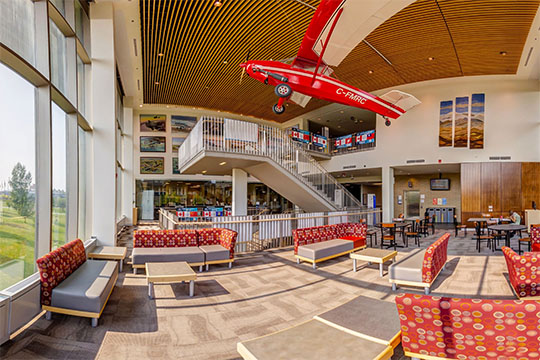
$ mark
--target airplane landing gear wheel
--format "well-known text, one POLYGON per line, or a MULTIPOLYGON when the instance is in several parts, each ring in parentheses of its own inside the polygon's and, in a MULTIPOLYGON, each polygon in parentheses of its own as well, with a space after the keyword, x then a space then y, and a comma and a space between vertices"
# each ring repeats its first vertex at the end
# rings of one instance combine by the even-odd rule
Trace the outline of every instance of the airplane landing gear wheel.
POLYGON ((278 104, 274 104, 272 108, 275 114, 279 114, 277 115, 284 113, 285 109, 285 107, 283 106, 279 106, 278 104))
POLYGON ((388 119, 386 119, 385 124, 386 126, 390 126, 391 125, 391 121, 388 119))
POLYGON ((285 98, 290 96, 292 92, 292 90, 290 86, 286 84, 282 83, 283 84, 278 84, 275 88, 275 94, 279 97, 285 98))

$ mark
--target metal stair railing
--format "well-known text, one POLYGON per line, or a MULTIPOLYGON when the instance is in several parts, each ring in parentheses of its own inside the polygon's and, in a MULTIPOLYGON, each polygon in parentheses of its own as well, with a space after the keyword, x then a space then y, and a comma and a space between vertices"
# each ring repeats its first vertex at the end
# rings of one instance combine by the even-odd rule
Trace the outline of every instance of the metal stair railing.
POLYGON ((267 157, 273 160, 276 164, 331 203, 336 209, 361 208, 361 203, 342 185, 331 175, 309 154, 297 143, 292 140, 284 131, 278 128, 250 122, 213 117, 202 117, 181 146, 179 152, 179 169, 184 166, 202 151, 211 151, 243 154, 267 157))

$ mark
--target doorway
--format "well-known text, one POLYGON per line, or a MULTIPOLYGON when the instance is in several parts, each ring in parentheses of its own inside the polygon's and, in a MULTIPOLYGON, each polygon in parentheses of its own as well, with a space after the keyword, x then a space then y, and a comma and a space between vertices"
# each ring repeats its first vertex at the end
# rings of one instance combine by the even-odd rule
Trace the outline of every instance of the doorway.
POLYGON ((404 214, 406 218, 415 217, 420 216, 420 191, 416 190, 411 190, 407 191, 404 191, 404 214))

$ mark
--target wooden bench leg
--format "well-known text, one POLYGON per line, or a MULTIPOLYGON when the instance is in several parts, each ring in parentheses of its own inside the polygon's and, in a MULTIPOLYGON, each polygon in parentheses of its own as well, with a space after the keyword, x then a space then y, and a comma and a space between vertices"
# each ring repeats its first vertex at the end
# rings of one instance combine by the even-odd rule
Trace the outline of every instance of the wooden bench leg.
POLYGON ((91 318, 91 326, 95 328, 96 326, 97 328, 98 322, 98 318, 91 318))

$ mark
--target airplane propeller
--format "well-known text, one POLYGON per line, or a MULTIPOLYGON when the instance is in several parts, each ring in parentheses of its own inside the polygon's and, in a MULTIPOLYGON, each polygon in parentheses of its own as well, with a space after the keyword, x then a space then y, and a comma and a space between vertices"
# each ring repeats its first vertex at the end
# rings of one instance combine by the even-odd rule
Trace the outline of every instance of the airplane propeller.
MULTIPOLYGON (((242 70, 240 80, 240 85, 242 84, 242 80, 244 76, 245 72, 245 67, 242 67, 242 70)), ((250 50, 248 50, 247 55, 245 61, 246 64, 249 60, 250 50)))

